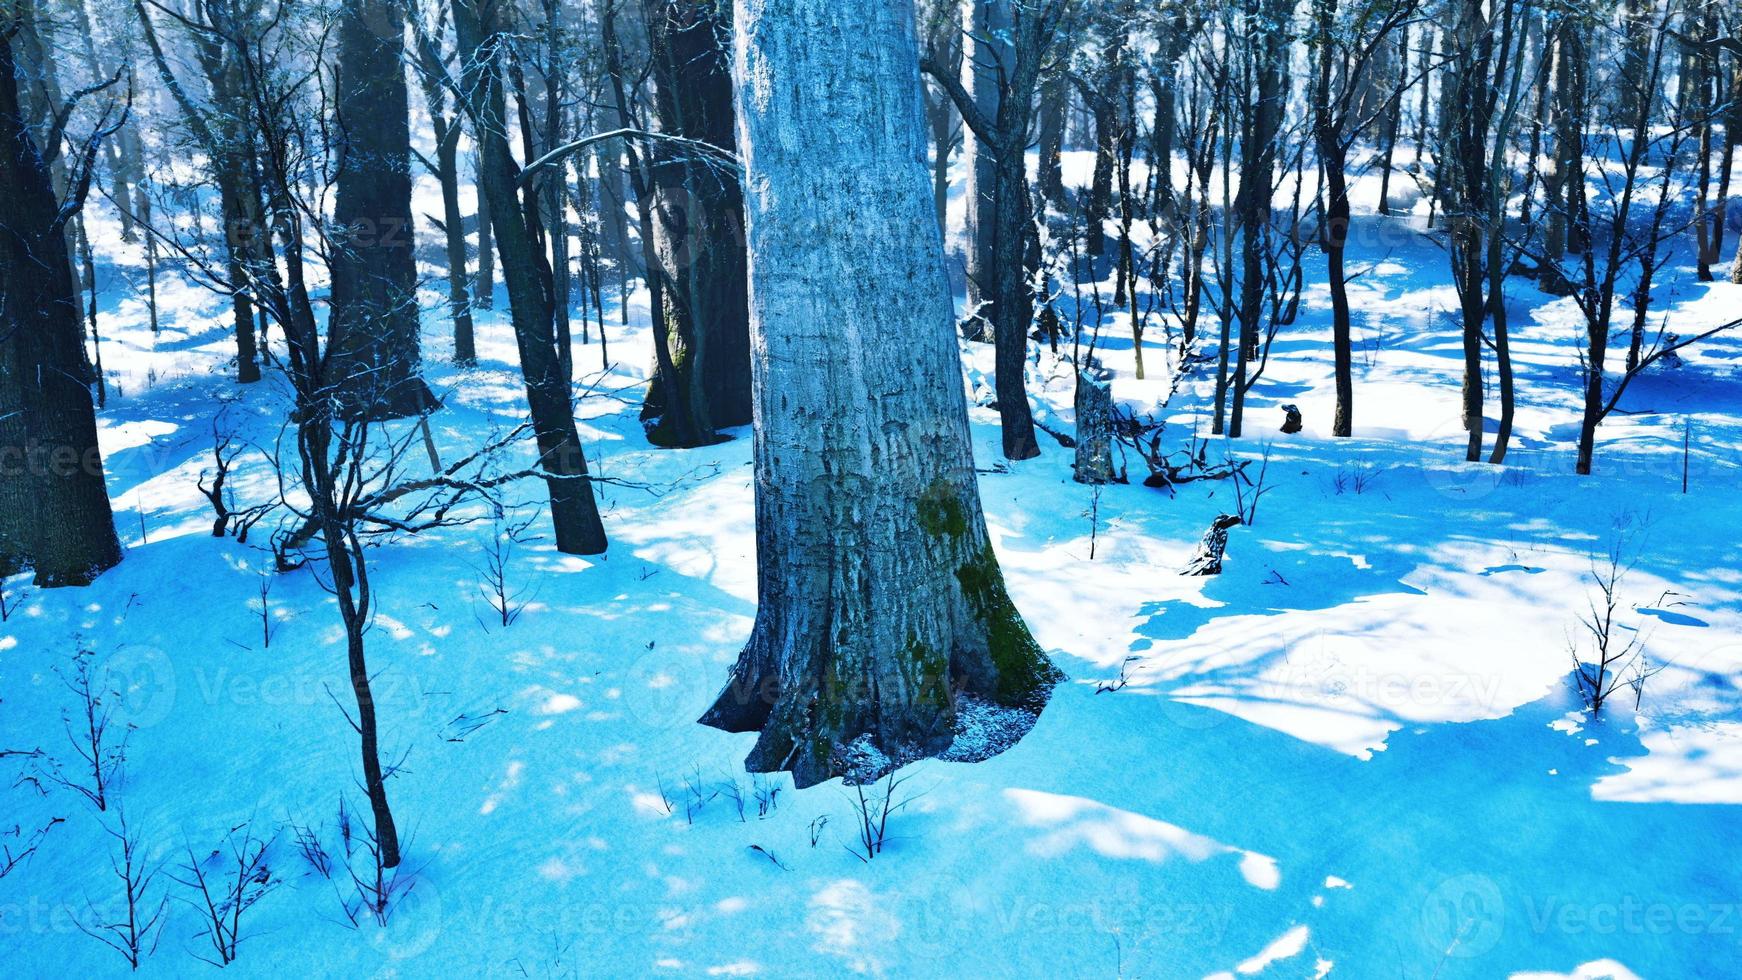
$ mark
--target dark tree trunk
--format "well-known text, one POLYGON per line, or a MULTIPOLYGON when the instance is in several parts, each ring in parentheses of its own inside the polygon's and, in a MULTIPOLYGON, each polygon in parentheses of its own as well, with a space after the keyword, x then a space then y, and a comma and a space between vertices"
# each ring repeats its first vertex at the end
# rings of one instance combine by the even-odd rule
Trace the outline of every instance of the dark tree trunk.
POLYGON ((1062 72, 1056 72, 1040 86, 1038 130, 1039 158, 1039 191, 1043 201, 1054 207, 1062 207, 1064 195, 1062 156, 1069 96, 1068 83, 1062 72))
MULTIPOLYGON (((645 151, 627 142, 624 149, 629 186, 634 200, 644 280, 648 289, 654 351, 654 376, 641 410, 650 441, 671 446, 696 446, 712 441, 713 430, 705 417, 706 403, 697 404, 694 386, 678 382, 678 362, 681 340, 672 334, 675 328, 668 298, 672 288, 659 252, 659 237, 655 225, 653 180, 645 151)), ((620 126, 626 130, 643 129, 630 94, 631 79, 626 76, 621 41, 616 28, 617 7, 607 5, 601 19, 605 63, 620 126)), ((627 286, 625 282, 624 313, 626 323, 627 286)))
MULTIPOLYGON (((107 494, 82 339, 79 303, 66 242, 62 203, 55 194, 49 166, 33 138, 20 103, 17 68, 11 43, 14 16, 0 16, 0 200, 5 202, 6 220, 0 222, 0 576, 33 567, 37 584, 45 587, 87 584, 122 558, 107 494)), ((88 171, 68 189, 74 214, 88 186, 88 171)))
POLYGON ((950 94, 979 147, 977 160, 992 166, 990 212, 981 209, 978 231, 989 234, 990 258, 979 286, 983 301, 988 305, 995 346, 995 383, 1000 413, 1003 450, 1007 459, 1020 460, 1040 455, 1025 385, 1028 332, 1034 315, 1028 274, 1035 263, 1032 222, 1034 217, 1026 169, 1026 151, 1033 122, 1035 97, 1042 65, 1049 53, 1059 23, 1056 8, 1023 8, 1008 22, 994 115, 980 109, 979 93, 970 92, 947 67, 927 57, 924 70, 950 94))
MULTIPOLYGON (((663 280, 664 335, 670 344, 674 383, 684 388, 702 442, 713 441, 715 429, 749 424, 752 415, 746 265, 741 191, 736 178, 689 150, 658 143, 650 150, 655 254, 663 280)), ((712 0, 643 0, 655 85, 654 108, 661 131, 736 152, 730 70, 723 44, 731 32, 726 11, 712 0)), ((669 400, 662 378, 657 378, 648 393, 648 407, 661 417, 669 400)), ((669 444, 671 433, 655 422, 649 433, 656 443, 669 444)))
MULTIPOLYGON (((237 381, 250 384, 261 379, 255 325, 252 272, 271 275, 268 234, 262 218, 255 177, 250 166, 249 148, 253 135, 251 116, 241 97, 241 78, 233 58, 226 58, 214 37, 201 34, 195 51, 211 94, 211 106, 201 106, 189 95, 175 75, 142 0, 135 0, 133 8, 160 80, 174 98, 198 145, 205 151, 218 192, 225 241, 226 275, 235 288, 231 306, 237 349, 237 381)), ((214 34, 235 33, 236 25, 226 19, 212 26, 214 34)))
MULTIPOLYGON (((1334 380, 1336 397, 1332 431, 1337 438, 1352 435, 1352 379, 1351 314, 1344 263, 1351 217, 1346 171, 1347 164, 1342 97, 1333 104, 1332 79, 1337 52, 1331 40, 1339 0, 1316 0, 1315 17, 1320 42, 1315 49, 1318 63, 1313 98, 1315 142, 1326 186, 1325 221, 1321 242, 1326 259, 1328 286, 1332 302, 1334 380)), ((1343 79, 1343 85, 1351 84, 1353 80, 1343 79)))
POLYGON ((1436 181, 1446 199, 1453 276, 1458 292, 1462 317, 1463 378, 1462 383, 1462 423, 1467 433, 1466 461, 1480 461, 1485 438, 1482 342, 1488 308, 1485 260, 1487 248, 1482 232, 1489 194, 1486 160, 1486 141, 1490 126, 1489 72, 1493 47, 1492 34, 1480 0, 1458 0, 1456 27, 1446 36, 1456 59, 1449 67, 1448 84, 1456 87, 1444 97, 1452 109, 1445 119, 1442 173, 1446 179, 1436 181))
MULTIPOLYGON (((1691 102, 1686 111, 1696 114, 1698 131, 1696 197, 1695 213, 1697 277, 1702 282, 1713 281, 1712 265, 1720 260, 1723 216, 1722 204, 1713 208, 1710 195, 1712 155, 1714 144, 1714 121, 1721 103, 1714 84, 1719 78, 1715 51, 1698 51, 1690 54, 1683 77, 1687 90, 1684 94, 1685 102, 1691 102)), ((1704 38, 1716 37, 1718 33, 1716 6, 1708 4, 1699 22, 1700 35, 1704 38)), ((1637 351, 1631 351, 1629 367, 1637 358, 1637 351)), ((1724 148, 1732 149, 1733 131, 1724 148)), ((1717 200, 1724 199, 1722 189, 1717 200)))
POLYGON ((1192 39, 1192 13, 1186 5, 1180 4, 1166 23, 1153 85, 1154 117, 1151 132, 1151 179, 1153 183, 1155 204, 1158 213, 1172 216, 1175 197, 1173 185, 1173 161, 1176 143, 1179 63, 1192 39))
POLYGON ((1382 141, 1379 165, 1381 179, 1377 212, 1381 215, 1390 215, 1389 195, 1394 165, 1395 151, 1403 114, 1403 94, 1406 90, 1411 69, 1408 56, 1410 31, 1410 26, 1406 23, 1400 26, 1397 42, 1395 92, 1388 104, 1382 120, 1382 141))
POLYGON ((557 550, 571 554, 602 554, 607 544, 574 421, 569 385, 563 377, 555 346, 549 269, 515 191, 521 173, 510 152, 505 127, 506 101, 498 62, 500 39, 496 26, 497 0, 456 0, 453 9, 462 62, 466 65, 461 88, 467 93, 468 109, 480 138, 480 183, 490 214, 510 302, 510 310, 541 464, 547 475, 557 550))
POLYGON ((1114 177, 1120 130, 1117 109, 1112 98, 1091 99, 1095 154, 1087 202, 1084 208, 1086 228, 1085 252, 1089 257, 1098 258, 1104 254, 1106 243, 1106 223, 1111 215, 1114 177))
POLYGON ((1239 336, 1236 347, 1227 430, 1229 437, 1239 438, 1242 433, 1245 396, 1250 385, 1249 362, 1258 355, 1268 252, 1268 226, 1277 155, 1276 143, 1287 97, 1286 72, 1287 45, 1285 6, 1280 0, 1250 0, 1262 14, 1255 30, 1254 99, 1241 137, 1239 189, 1234 204, 1240 239, 1240 271, 1238 313, 1239 336))
MULTIPOLYGON (((1015 461, 1040 455, 1025 384, 1029 328, 1033 318, 1033 304, 1024 257, 1032 214, 1023 148, 1026 138, 1017 138, 995 160, 992 253, 995 258, 990 283, 995 351, 995 388, 999 403, 1002 447, 1005 457, 1015 461)), ((1006 91, 1006 102, 1017 97, 1006 91)))
POLYGON ((328 379, 334 387, 341 418, 381 420, 423 415, 438 405, 422 379, 411 188, 408 98, 403 66, 404 11, 398 0, 358 0, 345 6, 338 25, 336 128, 338 167, 333 217, 328 379))
POLYGON ((442 126, 438 138, 437 176, 442 188, 445 250, 448 268, 450 314, 453 320, 454 360, 459 366, 471 366, 477 363, 475 330, 468 285, 467 247, 459 198, 458 158, 458 141, 461 131, 456 122, 451 120, 442 126))
POLYGON ((477 241, 476 279, 472 290, 473 304, 478 308, 488 310, 494 309, 494 297, 496 284, 496 256, 490 202, 483 190, 485 165, 482 152, 477 150, 474 154, 474 179, 476 199, 475 217, 477 241))

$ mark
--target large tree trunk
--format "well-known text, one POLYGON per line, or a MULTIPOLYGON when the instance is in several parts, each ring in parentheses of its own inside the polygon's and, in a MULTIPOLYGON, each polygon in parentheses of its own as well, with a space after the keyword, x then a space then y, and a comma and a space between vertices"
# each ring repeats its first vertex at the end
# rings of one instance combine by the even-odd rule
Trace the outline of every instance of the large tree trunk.
POLYGON ((335 194, 328 374, 343 418, 382 420, 422 415, 438 406, 422 379, 411 190, 408 97, 403 65, 404 12, 398 0, 359 0, 345 6, 339 21, 336 106, 339 167, 335 194))
POLYGON ((735 13, 740 145, 745 159, 755 392, 759 609, 753 631, 726 687, 702 721, 730 731, 761 732, 746 764, 754 771, 790 770, 799 788, 839 775, 865 781, 915 758, 948 753, 968 705, 1007 715, 1006 739, 974 750, 956 746, 953 757, 979 759, 1001 750, 1030 725, 1059 675, 1032 639, 1006 592, 980 509, 942 248, 928 194, 911 1, 843 5, 831 0, 739 0, 735 13))
POLYGON ((480 186, 490 214, 510 303, 511 316, 542 467, 546 471, 557 550, 571 554, 602 554, 607 544, 574 421, 569 382, 563 377, 554 339, 550 271, 515 191, 520 170, 510 153, 505 126, 505 99, 500 72, 495 0, 455 0, 453 12, 462 61, 468 66, 461 80, 480 141, 480 186))
MULTIPOLYGON (((703 441, 711 441, 717 428, 746 425, 752 417, 747 295, 741 191, 735 178, 689 151, 658 144, 651 151, 655 252, 664 280, 663 311, 676 384, 684 386, 703 441)), ((736 152, 730 73, 723 41, 729 28, 713 0, 643 0, 656 84, 654 106, 662 131, 736 152)), ((657 377, 647 396, 653 419, 663 414, 666 396, 657 377)), ((668 433, 655 423, 650 431, 658 443, 669 444, 668 433)))
MULTIPOLYGON (((99 451, 76 290, 60 212, 49 169, 30 132, 20 104, 18 76, 11 43, 12 17, 0 17, 0 197, 7 216, 0 224, 0 576, 32 566, 38 586, 84 585, 121 560, 99 451)), ((75 203, 84 187, 74 187, 75 203)))

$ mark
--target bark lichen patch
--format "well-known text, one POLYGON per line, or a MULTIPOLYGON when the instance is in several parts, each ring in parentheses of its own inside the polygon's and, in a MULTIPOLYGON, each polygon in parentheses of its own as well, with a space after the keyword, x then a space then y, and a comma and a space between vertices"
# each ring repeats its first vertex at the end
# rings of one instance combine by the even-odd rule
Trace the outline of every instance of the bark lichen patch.
POLYGON ((993 689, 984 693, 1001 706, 1037 709, 1045 704, 1052 689, 1064 676, 1050 661, 1035 641, 1007 593, 995 553, 988 542, 981 552, 958 570, 957 577, 970 608, 985 632, 989 658, 994 672, 993 689))
POLYGON ((967 532, 966 512, 961 502, 959 489, 943 478, 938 478, 931 483, 920 497, 917 504, 917 515, 922 529, 933 537, 947 537, 954 540, 959 539, 967 532))
POLYGON ((903 680, 911 694, 911 702, 916 705, 946 707, 950 702, 949 689, 948 656, 915 635, 910 637, 900 665, 903 680))

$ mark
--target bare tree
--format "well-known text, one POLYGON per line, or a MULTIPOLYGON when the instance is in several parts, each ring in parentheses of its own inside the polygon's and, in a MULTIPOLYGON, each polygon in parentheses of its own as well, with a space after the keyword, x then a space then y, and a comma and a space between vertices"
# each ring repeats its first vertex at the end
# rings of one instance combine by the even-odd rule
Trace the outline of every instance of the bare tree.
POLYGON ((235 961, 242 936, 242 916, 279 883, 268 864, 267 853, 275 838, 258 838, 253 833, 251 824, 246 823, 229 835, 222 850, 214 849, 207 858, 199 858, 190 846, 186 848, 186 860, 171 878, 192 894, 182 899, 198 914, 202 933, 213 947, 211 956, 193 955, 220 968, 235 961))
POLYGON ((131 828, 124 813, 116 812, 115 827, 104 826, 104 831, 112 840, 110 859, 112 873, 122 886, 121 898, 116 907, 92 905, 91 921, 73 921, 79 930, 119 953, 133 970, 137 970, 142 959, 152 954, 161 937, 168 896, 153 893, 153 888, 161 868, 150 861, 144 850, 140 836, 131 828))
POLYGON ((996 350, 996 383, 1004 456, 1017 461, 1039 455, 1025 381, 1028 333, 1033 317, 1033 298, 1027 270, 1032 267, 1031 248, 1034 214, 1029 192, 1026 164, 1036 90, 1063 23, 1072 12, 1073 0, 1022 0, 1008 3, 1009 24, 995 74, 998 84, 995 114, 984 111, 977 93, 969 92, 937 53, 928 53, 922 64, 926 72, 948 93, 993 169, 990 222, 981 214, 979 221, 990 236, 979 290, 989 304, 996 350))
POLYGON ((1621 583, 1633 566, 1633 560, 1627 556, 1625 540, 1618 537, 1604 554, 1592 558, 1589 568, 1595 591, 1587 598, 1587 613, 1580 618, 1579 627, 1584 637, 1569 636, 1568 649, 1574 664, 1577 690, 1595 718, 1611 695, 1624 687, 1642 688, 1644 679, 1655 671, 1644 657, 1646 636, 1634 628, 1626 627, 1617 622, 1616 615, 1623 602, 1620 592, 1621 583))
POLYGON ((1375 116, 1382 109, 1390 109, 1394 120, 1401 89, 1387 92, 1378 109, 1365 107, 1358 98, 1371 87, 1375 55, 1386 50, 1390 34, 1405 27, 1416 8, 1415 0, 1360 0, 1341 13, 1338 0, 1315 0, 1313 7, 1313 56, 1318 61, 1312 94, 1314 136, 1320 165, 1327 187, 1322 243, 1332 304, 1334 381, 1337 401, 1331 434, 1342 438, 1352 435, 1353 401, 1351 317, 1345 257, 1352 214, 1347 176, 1350 145, 1373 120, 1359 115, 1364 110, 1375 116))

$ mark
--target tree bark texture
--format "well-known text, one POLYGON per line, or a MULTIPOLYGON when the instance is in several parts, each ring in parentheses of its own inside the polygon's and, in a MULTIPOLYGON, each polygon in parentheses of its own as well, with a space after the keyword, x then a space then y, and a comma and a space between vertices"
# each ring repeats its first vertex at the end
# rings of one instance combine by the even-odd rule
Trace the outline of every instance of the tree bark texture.
MULTIPOLYGON (((661 143, 650 149, 656 255, 666 286, 662 296, 675 383, 686 387, 689 404, 704 437, 712 437, 715 429, 749 424, 752 416, 747 292, 741 191, 735 176, 685 150, 661 143)), ((654 109, 662 131, 736 152, 730 71, 725 46, 729 28, 714 0, 643 0, 655 83, 654 109)), ((648 419, 658 419, 666 399, 657 377, 648 392, 648 419)), ((650 429, 659 443, 657 422, 650 429)))
POLYGON ((751 637, 704 723, 730 731, 760 731, 746 764, 754 771, 790 770, 800 788, 840 775, 865 781, 915 758, 956 752, 956 758, 985 758, 1021 737, 1060 676, 1035 643, 1006 592, 980 507, 942 246, 929 195, 911 0, 842 4, 829 0, 737 0, 735 62, 740 144, 745 162, 753 377, 756 401, 756 476, 759 606, 751 637), (983 708, 1006 720, 978 750, 952 746, 964 717, 984 717, 983 708))
POLYGON ((6 220, 0 222, 0 576, 33 567, 38 586, 84 585, 122 559, 108 499, 89 386, 92 379, 84 353, 79 305, 65 235, 65 222, 46 160, 36 144, 21 107, 17 71, 6 17, 0 17, 0 202, 4 202, 6 220))
POLYGON ((438 405, 422 379, 411 197, 409 106, 403 63, 405 15, 399 0, 358 0, 345 6, 339 20, 335 134, 339 161, 335 196, 328 371, 341 417, 378 420, 422 415, 438 405))

